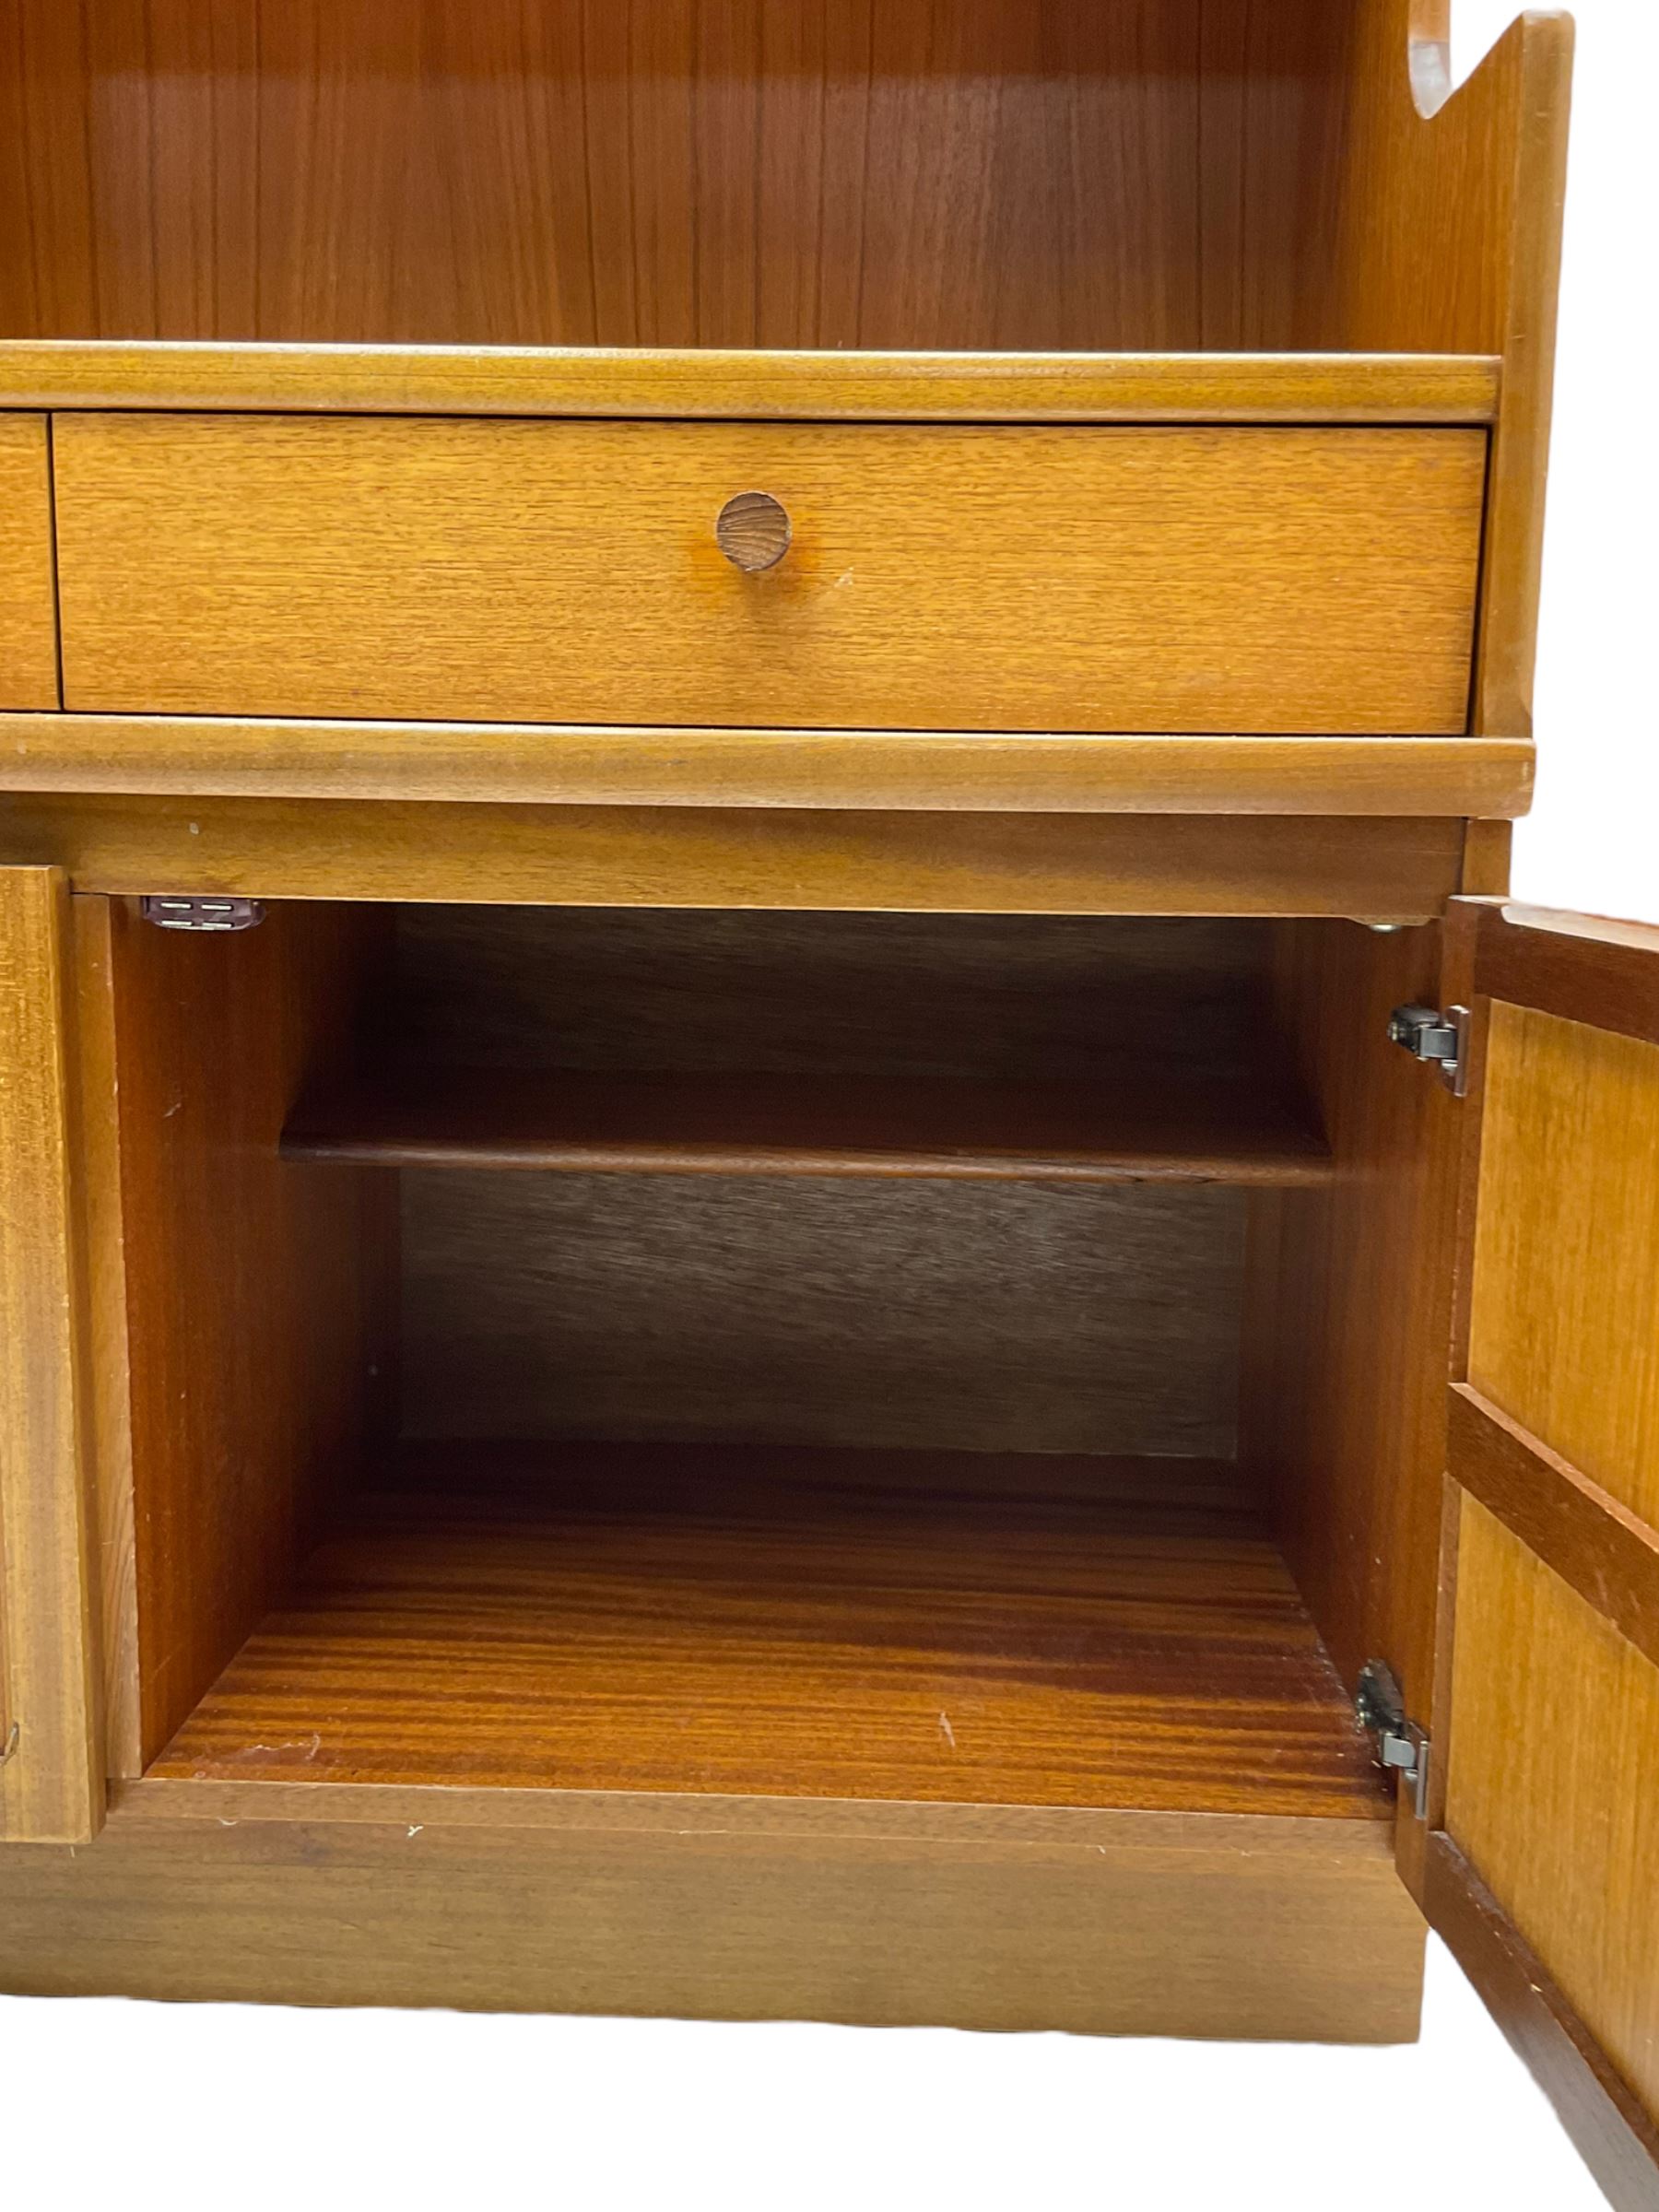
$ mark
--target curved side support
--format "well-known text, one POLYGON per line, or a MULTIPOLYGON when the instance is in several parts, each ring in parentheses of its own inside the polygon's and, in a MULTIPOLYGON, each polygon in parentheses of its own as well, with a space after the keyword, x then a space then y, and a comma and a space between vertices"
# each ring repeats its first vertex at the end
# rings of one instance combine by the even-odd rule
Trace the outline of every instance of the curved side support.
POLYGON ((1448 0, 1361 0, 1346 77, 1335 191, 1310 254, 1309 311, 1298 341, 1324 347, 1499 355, 1503 364, 1486 545, 1485 592, 1471 727, 1478 735, 1530 735, 1532 683, 1565 180, 1573 20, 1561 10, 1530 11, 1514 23, 1462 86, 1450 85, 1448 0))

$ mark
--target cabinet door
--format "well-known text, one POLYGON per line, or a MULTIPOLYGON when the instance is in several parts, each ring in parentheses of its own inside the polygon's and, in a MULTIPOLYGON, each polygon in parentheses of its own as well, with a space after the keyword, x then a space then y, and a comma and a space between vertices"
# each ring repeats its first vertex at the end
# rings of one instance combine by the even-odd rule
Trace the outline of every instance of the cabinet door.
POLYGON ((77 1403, 78 1282, 69 1101, 66 888, 59 871, 0 866, 0 1841, 87 1841, 100 1823, 102 1803, 82 1430, 77 1403))
POLYGON ((1458 901, 1452 924, 1453 975, 1468 1005, 1469 1140, 1461 1211, 1462 1267, 1452 1382, 1444 1590, 1451 1663, 1441 1669, 1421 1885, 1425 1908, 1541 2080, 1615 2205, 1659 2206, 1659 931, 1491 902, 1458 901))

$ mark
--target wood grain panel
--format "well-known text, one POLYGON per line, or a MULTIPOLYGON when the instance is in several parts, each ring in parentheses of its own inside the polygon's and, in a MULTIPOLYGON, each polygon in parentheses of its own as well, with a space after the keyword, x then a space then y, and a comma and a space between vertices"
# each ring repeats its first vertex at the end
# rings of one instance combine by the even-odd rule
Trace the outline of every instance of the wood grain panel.
POLYGON ((1296 924, 1283 931, 1275 992, 1277 1024, 1322 1119, 1335 1163, 1332 1182, 1322 1191, 1261 1194, 1253 1203, 1245 1314, 1242 1455, 1275 1488, 1285 1550, 1339 1668, 1350 1682, 1369 1658, 1386 1656, 1401 1677, 1413 1712, 1428 1712, 1433 1677, 1441 1488, 1446 1460, 1446 1382, 1463 1110, 1451 1093, 1386 1040, 1389 1010, 1411 1000, 1441 1004, 1438 932, 1382 938, 1341 924, 1296 924))
POLYGON ((132 1414, 133 1404, 124 1215, 122 1188, 120 1080, 116 1022, 114 933, 119 924, 112 900, 85 896, 69 901, 76 1010, 73 1059, 77 1143, 73 1182, 84 1238, 88 1309, 86 1418, 88 1425, 96 1529, 105 1745, 110 1776, 132 1779, 142 1771, 132 1414))
POLYGON ((1225 1189, 743 1180, 669 1175, 482 1175, 462 1169, 404 1171, 404 1416, 410 1433, 438 1436, 690 1438, 994 1450, 1228 1454, 1234 1439, 1244 1198, 1225 1189))
POLYGON ((1070 1465, 1052 1486, 1041 1460, 1007 1463, 1003 1483, 914 1488, 878 1457, 842 1492, 843 1460, 824 1478, 807 1454, 744 1454, 724 1446, 687 1454, 589 1446, 532 1456, 497 1488, 488 1458, 464 1445, 422 1464, 423 1488, 359 1498, 154 1765, 159 1777, 674 1791, 908 1802, 1061 1805, 1379 1819, 1390 1809, 1371 1754, 1279 1558, 1247 1516, 1188 1503, 1176 1467, 1164 1503, 1114 1501, 1110 1464, 1090 1498, 1070 1465))
POLYGON ((1453 1385, 1449 1467, 1453 1477, 1652 1661, 1659 1665, 1659 1533, 1465 1383, 1453 1385))
MULTIPOLYGON (((1529 734, 1554 361, 1573 29, 1565 11, 1528 9, 1463 86, 1451 93, 1446 52, 1420 29, 1420 0, 1364 0, 1348 13, 1352 28, 1347 63, 1335 78, 1332 135, 1309 140, 1297 201, 1301 236, 1294 287, 1285 300, 1292 344, 1336 347, 1377 345, 1492 351, 1504 357, 1503 385, 1494 451, 1473 728, 1515 735, 1529 734)), ((1265 244, 1243 256, 1249 273, 1272 265, 1265 244)), ((1251 85, 1257 101, 1272 98, 1270 76, 1251 85)), ((1274 227, 1279 211, 1265 202, 1259 220, 1274 227)))
POLYGON ((1495 1000, 1488 1040, 1481 1163, 1473 1268, 1468 1381, 1487 1397, 1649 1524, 1659 1524, 1659 1047, 1495 1000))
POLYGON ((1653 2117, 1659 2115, 1659 1830, 1651 1815, 1659 1779, 1659 1671, 1475 1500, 1465 1500, 1462 1515, 1446 1828, 1653 2117))
POLYGON ((0 119, 0 324, 18 335, 542 345, 1149 348, 1240 345, 1237 266, 1265 234, 1288 230, 1296 163, 1257 158, 1244 173, 1236 128, 1239 69, 1272 71, 1274 145, 1322 144, 1333 124, 1329 7, 1282 0, 1292 28, 1258 56, 1214 38, 1213 23, 1249 24, 1248 0, 1127 0, 1092 10, 1017 0, 429 0, 416 12, 378 0, 110 0, 85 14, 47 0, 7 0, 2 23, 10 54, 0 119))
POLYGON ((1473 989, 1493 997, 1659 1047, 1659 926, 1531 906, 1507 900, 1477 901, 1458 910, 1459 928, 1473 929, 1473 989))
POLYGON ((806 2018, 1009 2030, 1390 2041, 1415 2036, 1421 1976, 1422 1926, 1389 1865, 1382 1823, 1124 1815, 1117 1836, 1058 1851, 803 1840, 453 1835, 441 1827, 405 1821, 380 1827, 117 1819, 96 1853, 12 1853, 0 1865, 0 1905, 7 1926, 0 1983, 18 1993, 126 1994, 178 1999, 411 2006, 719 2018, 806 2018))
POLYGON ((0 396, 7 405, 53 410, 118 409, 754 420, 784 419, 1488 425, 1497 417, 1501 365, 1493 355, 1253 352, 1249 354, 838 351, 590 347, 559 348, 247 345, 12 338, 0 332, 0 396))
POLYGON ((412 1071, 442 1064, 493 1071, 557 1069, 811 1076, 827 1088, 839 1079, 887 1076, 928 1082, 1005 1082, 1033 1075, 1092 1084, 1103 1101, 1153 1073, 1194 1084, 1241 1081, 1261 1045, 1257 994, 1274 933, 1264 924, 1215 919, 781 912, 407 904, 397 909, 394 973, 365 1010, 365 1049, 371 1060, 412 1071))
POLYGON ((63 877, 50 869, 0 869, 0 1839, 75 1842, 88 1841, 102 1823, 104 1800, 98 1646, 83 1395, 85 1388, 80 1232, 71 1180, 74 1151, 67 895, 63 877))
POLYGON ((48 429, 43 415, 0 414, 0 708, 53 710, 59 707, 58 638, 48 429))
POLYGON ((382 802, 162 800, 20 795, 0 805, 0 857, 64 866, 77 890, 133 894, 168 888, 280 899, 522 901, 593 906, 1147 915, 1356 914, 1370 920, 1421 923, 1436 918, 1461 881, 1462 823, 1443 819, 1016 815, 957 813, 549 807, 382 802))
POLYGON ((0 791, 583 804, 1272 815, 1498 816, 1529 807, 1535 756, 1530 743, 1488 738, 1158 736, 677 729, 55 714, 0 715, 0 791))
POLYGON ((386 1272, 394 1248, 389 1194, 374 1180, 312 1179, 277 1162, 276 1142, 284 1118, 314 1057, 337 1047, 354 1006, 367 934, 356 919, 323 909, 282 911, 245 935, 197 938, 158 930, 119 911, 112 937, 131 1371, 139 1642, 145 1757, 158 1750, 282 1587, 341 1450, 358 1449, 383 1382, 386 1272))
POLYGON ((1459 733, 1465 726, 1486 455, 1479 431, 582 424, 92 414, 63 418, 56 445, 66 705, 90 711, 1056 730, 1459 733), (737 571, 715 544, 714 519, 732 494, 759 487, 783 501, 794 528, 790 552, 763 573, 737 571))
POLYGON ((1616 2212, 1650 2212, 1654 2199, 1654 2168, 1659 2165, 1659 2128, 1607 2059, 1535 1951, 1526 1944, 1464 1855, 1441 1830, 1428 1837, 1425 1911, 1512 2045, 1545 2089, 1566 2129, 1616 2212))

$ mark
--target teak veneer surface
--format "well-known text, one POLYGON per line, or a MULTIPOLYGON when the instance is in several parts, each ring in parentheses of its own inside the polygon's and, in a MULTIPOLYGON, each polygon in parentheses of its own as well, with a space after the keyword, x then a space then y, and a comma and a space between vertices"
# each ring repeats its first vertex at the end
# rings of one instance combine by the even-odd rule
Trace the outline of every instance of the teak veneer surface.
POLYGON ((59 706, 57 617, 48 426, 42 415, 0 415, 0 708, 53 710, 59 706))
POLYGON ((28 1994, 124 1994, 153 1998, 941 2025, 998 2030, 1394 2041, 1417 2033, 1423 1925, 1392 1870, 1383 1822, 1127 1814, 1070 1848, 848 1841, 843 1837, 652 1834, 452 1831, 429 1804, 365 1823, 253 1815, 177 1818, 180 1792, 215 1800, 216 1785, 173 1784, 173 1818, 119 1809, 96 1853, 33 1849, 0 1854, 0 1987, 28 1994))
MULTIPOLYGON (((694 912, 405 905, 396 911, 396 963, 367 1008, 354 1053, 388 1114, 424 1113, 434 1167, 404 1172, 405 1418, 425 1434, 687 1437, 1061 1452, 1230 1452, 1244 1193, 1137 1180, 1206 1169, 1279 1172, 1246 1148, 1312 1128, 1255 1067, 1256 989, 1269 931, 1251 922, 1030 916, 694 912), (499 1144, 504 1113, 565 1097, 642 1113, 632 1150, 565 1155, 568 1168, 655 1161, 662 1173, 478 1173, 455 1143, 499 1144), (1117 1186, 1045 1178, 1041 1160, 989 1156, 1015 1134, 1004 1116, 1072 1100, 1091 1136, 1142 1143, 1117 1186), (783 1178, 777 1171, 872 1165, 903 1172, 783 1178), (944 1115, 976 1149, 968 1158, 941 1155, 944 1115), (991 1167, 1035 1169, 1039 1181, 981 1173, 991 1167)), ((325 1078, 317 1107, 348 1140, 363 1127, 325 1078)))
POLYGON ((1399 1673, 1413 1712, 1428 1711, 1435 1664, 1437 1572, 1446 1445, 1446 1382, 1461 1143, 1468 1111, 1386 1038, 1390 1010, 1406 1002, 1442 1004, 1439 930, 1381 937, 1337 924, 1296 922, 1279 930, 1272 1001, 1276 1027, 1330 1143, 1333 1172, 1320 1188, 1265 1193, 1253 1202, 1245 1293, 1241 1456, 1274 1497, 1288 1559, 1345 1679, 1382 1653, 1399 1673))
POLYGON ((1279 1558, 1245 1505, 1182 1498, 1187 1469, 1128 1470, 1129 1498, 1112 1499, 1112 1463, 1100 1463, 1095 1496, 1076 1463, 1011 1462, 994 1490, 982 1463, 916 1481, 881 1454, 860 1474, 845 1458, 575 1445, 491 1486, 491 1454, 453 1448, 423 1456, 424 1487, 359 1498, 153 1768, 173 1777, 455 1783, 1148 1808, 1377 1818, 1387 1810, 1369 1750, 1279 1558))
POLYGON ((415 903, 396 909, 393 969, 364 1010, 358 1053, 366 1065, 397 1066, 416 1091, 429 1068, 813 1076, 829 1094, 835 1077, 905 1077, 923 1088, 947 1082, 1089 1081, 1103 1099, 1185 1085, 1211 1096, 1248 1062, 1260 1041, 1257 990, 1273 930, 1260 922, 1147 917, 757 912, 415 903))
POLYGON ((1459 733, 1465 728, 1487 449, 1480 430, 677 424, 86 414, 62 418, 54 444, 65 707, 95 712, 957 729, 1459 733), (775 567, 746 574, 721 552, 714 522, 730 497, 758 488, 788 509, 794 540, 775 567))
POLYGON ((62 876, 43 869, 0 871, 0 1846, 29 1841, 83 1842, 96 1834, 103 1817, 97 1606, 80 1312, 83 1257, 82 1219, 75 1179, 76 1137, 71 1058, 74 1020, 70 905, 62 876))
POLYGON ((141 896, 158 885, 270 899, 521 901, 575 906, 1133 915, 1338 915, 1409 924, 1432 921, 1462 884, 1465 825, 1455 818, 1100 815, 677 807, 654 809, 369 801, 174 799, 29 794, 0 803, 0 862, 60 865, 76 890, 141 896))
POLYGON ((1461 1514, 1446 1827, 1654 2120, 1659 2118, 1659 1827, 1652 1816, 1659 1771, 1659 1669, 1475 1500, 1465 1499, 1461 1514))
POLYGON ((199 937, 157 930, 123 907, 112 912, 110 952, 125 1241, 142 1731, 147 1756, 159 1748, 281 1588, 313 1528, 320 1495, 377 1398, 376 1366, 385 1358, 376 1324, 389 1315, 394 1204, 374 1179, 346 1179, 330 1190, 284 1169, 276 1154, 281 1124, 306 1067, 348 1024, 374 919, 344 910, 299 907, 274 912, 261 929, 232 937, 199 937))
POLYGON ((1266 1070, 1232 1087, 1187 1081, 949 1083, 908 1077, 835 1078, 764 1073, 612 1075, 582 1070, 402 1069, 343 1080, 302 1100, 282 1134, 288 1159, 376 1166, 1038 1181, 1277 1184, 1318 1182, 1330 1169, 1323 1143, 1277 1097, 1266 1070))
MULTIPOLYGON (((1093 9, 1014 0, 427 0, 418 12, 349 0, 130 0, 81 13, 51 0, 7 0, 8 69, 0 111, 0 327, 19 335, 822 347, 993 346, 1085 351, 1280 345, 1301 290, 1332 320, 1331 275, 1296 239, 1308 179, 1341 152, 1345 74, 1364 15, 1379 18, 1393 80, 1405 95, 1407 20, 1404 6, 1335 7, 1326 0, 1122 0, 1093 9)), ((1423 256, 1444 269, 1432 229, 1423 256)))
POLYGON ((759 420, 1113 421, 1488 425, 1498 413, 1501 364, 1490 355, 1407 353, 1083 353, 758 350, 608 347, 539 348, 10 340, 0 334, 0 403, 51 410, 118 409, 759 420))
MULTIPOLYGON (((1480 1392, 1650 1524, 1659 1525, 1659 1045, 1495 999, 1488 1041, 1468 1358, 1469 1380, 1480 1392)), ((1650 949, 1650 991, 1659 956, 1650 949)))
MULTIPOLYGON (((1000 1451, 1228 1456, 1234 1447, 1246 1192, 1223 1185, 733 1177, 696 1173, 487 1173, 463 1169, 411 1169, 375 1180, 403 1191, 403 1416, 406 1433, 441 1438, 590 1437, 1000 1451)), ((324 1193, 348 1170, 288 1167, 324 1193)))
POLYGON ((1340 737, 687 728, 316 721, 225 717, 0 713, 0 790, 200 796, 938 810, 1181 814, 1507 817, 1529 806, 1535 757, 1530 741, 1347 735, 1340 737))

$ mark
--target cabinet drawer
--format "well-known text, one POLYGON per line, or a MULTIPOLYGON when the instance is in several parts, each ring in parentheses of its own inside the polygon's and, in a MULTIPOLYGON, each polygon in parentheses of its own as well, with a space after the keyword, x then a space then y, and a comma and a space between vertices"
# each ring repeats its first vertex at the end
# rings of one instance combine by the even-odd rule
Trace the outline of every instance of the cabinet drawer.
POLYGON ((57 640, 53 571, 50 476, 45 417, 39 414, 0 414, 0 710, 53 710, 58 706, 57 640))
POLYGON ((78 710, 453 720, 981 729, 1453 733, 1465 726, 1487 441, 1480 430, 785 425, 91 415, 63 419, 56 446, 66 704, 78 710))

